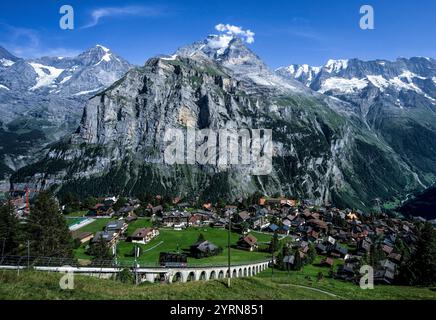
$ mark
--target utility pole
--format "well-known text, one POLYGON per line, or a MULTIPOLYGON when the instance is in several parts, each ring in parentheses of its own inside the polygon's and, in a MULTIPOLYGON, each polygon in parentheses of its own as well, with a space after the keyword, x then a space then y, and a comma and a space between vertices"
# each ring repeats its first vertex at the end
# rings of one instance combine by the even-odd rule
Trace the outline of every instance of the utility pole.
POLYGON ((271 270, 272 268, 271 278, 273 278, 274 272, 274 250, 273 246, 271 246, 272 248, 272 257, 271 268, 272 266, 271 270))
POLYGON ((228 288, 232 287, 231 286, 231 248, 230 244, 231 240, 231 212, 229 209, 228 214, 228 236, 228 274, 229 272, 228 281, 228 288))
POLYGON ((116 242, 113 247, 113 251, 114 263, 115 267, 118 267, 117 254, 117 242, 116 242))
POLYGON ((135 285, 139 284, 138 283, 137 265, 137 259, 139 251, 138 252, 138 247, 139 246, 135 245, 135 262, 134 260, 135 266, 134 265, 135 275, 135 285))

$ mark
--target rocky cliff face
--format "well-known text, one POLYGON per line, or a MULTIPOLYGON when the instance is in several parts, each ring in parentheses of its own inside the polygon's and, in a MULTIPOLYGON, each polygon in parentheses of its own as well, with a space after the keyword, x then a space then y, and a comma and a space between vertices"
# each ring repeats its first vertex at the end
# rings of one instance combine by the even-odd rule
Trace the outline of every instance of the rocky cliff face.
MULTIPOLYGON (((351 105, 314 92, 295 80, 286 79, 269 70, 262 61, 238 39, 223 41, 216 35, 202 41, 180 49, 172 56, 152 58, 142 67, 131 70, 123 78, 92 98, 85 107, 81 123, 75 134, 53 146, 44 160, 18 171, 12 178, 13 183, 29 183, 45 187, 49 186, 59 192, 72 191, 82 196, 120 193, 138 195, 144 192, 209 200, 241 198, 258 191, 268 195, 279 193, 306 198, 316 199, 320 203, 333 202, 339 206, 369 207, 376 197, 388 198, 394 194, 418 187, 419 182, 407 163, 393 152, 392 148, 367 127, 366 123, 354 113, 351 105), (222 167, 211 165, 165 164, 163 155, 166 147, 164 137, 166 130, 175 128, 209 129, 229 129, 258 128, 272 129, 274 147, 273 170, 270 175, 254 176, 246 165, 235 165, 222 167)), ((204 141, 197 141, 200 146, 204 141)))

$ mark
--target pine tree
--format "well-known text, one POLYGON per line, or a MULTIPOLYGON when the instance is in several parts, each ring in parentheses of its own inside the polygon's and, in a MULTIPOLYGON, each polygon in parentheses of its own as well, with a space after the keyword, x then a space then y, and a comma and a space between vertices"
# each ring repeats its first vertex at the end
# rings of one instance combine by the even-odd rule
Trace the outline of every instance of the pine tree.
POLYGON ((94 207, 97 203, 99 201, 95 198, 93 197, 89 197, 84 201, 83 206, 86 210, 87 209, 94 207))
POLYGON ((111 258, 111 253, 107 244, 104 240, 102 236, 101 235, 100 239, 96 239, 96 240, 91 246, 89 252, 89 254, 93 256, 93 264, 100 264, 104 261, 110 260, 111 258))
POLYGON ((279 241, 277 232, 275 232, 271 240, 269 247, 269 252, 272 253, 277 251, 279 247, 279 241))
POLYGON ((430 223, 426 223, 420 227, 418 233, 418 239, 416 243, 416 249, 407 262, 402 267, 400 274, 403 281, 411 285, 423 285, 430 286, 436 284, 436 233, 433 227, 430 223))
POLYGON ((27 225, 27 234, 31 244, 30 248, 32 256, 69 257, 73 257, 73 242, 65 219, 61 214, 58 203, 50 193, 46 192, 41 192, 36 199, 33 207, 31 208, 27 225))
POLYGON ((302 266, 303 266, 303 262, 301 258, 299 250, 297 248, 294 253, 294 259, 293 270, 297 271, 301 270, 302 266))
POLYGON ((19 246, 20 238, 22 234, 20 226, 19 221, 14 212, 14 209, 11 203, 8 203, 0 207, 0 254, 4 255, 9 254, 13 254, 17 253, 19 246))
POLYGON ((117 201, 113 206, 114 211, 118 211, 120 209, 127 203, 127 199, 123 197, 120 197, 117 201))
POLYGON ((310 244, 309 247, 307 254, 307 258, 305 262, 306 264, 310 264, 313 263, 316 257, 317 253, 315 248, 313 244, 310 244))

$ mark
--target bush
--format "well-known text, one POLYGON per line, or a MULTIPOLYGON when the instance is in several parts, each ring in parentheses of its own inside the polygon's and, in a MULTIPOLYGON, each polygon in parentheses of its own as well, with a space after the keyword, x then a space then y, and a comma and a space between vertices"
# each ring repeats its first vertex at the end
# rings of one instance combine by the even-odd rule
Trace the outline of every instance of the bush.
POLYGON ((116 279, 116 280, 121 282, 124 283, 133 283, 134 279, 133 273, 128 269, 126 269, 126 268, 117 274, 116 279))

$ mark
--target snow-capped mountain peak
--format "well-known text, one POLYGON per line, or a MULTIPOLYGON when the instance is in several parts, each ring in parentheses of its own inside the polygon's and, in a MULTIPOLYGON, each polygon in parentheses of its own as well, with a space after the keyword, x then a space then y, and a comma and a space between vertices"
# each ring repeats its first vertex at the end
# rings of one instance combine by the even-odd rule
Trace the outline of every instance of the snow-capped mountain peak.
POLYGON ((19 58, 18 58, 2 47, 0 47, 0 68, 5 67, 9 67, 19 60, 19 58))
POLYGON ((332 73, 336 73, 344 69, 347 69, 349 60, 343 59, 336 60, 330 59, 324 67, 327 72, 332 73))
POLYGON ((295 91, 304 89, 299 82, 283 78, 274 73, 254 52, 250 50, 245 41, 236 35, 224 34, 219 35, 209 35, 206 39, 194 43, 190 45, 179 48, 176 52, 176 56, 187 57, 193 59, 208 59, 226 68, 237 78, 253 84, 276 90, 295 91))
POLYGON ((385 106, 389 105, 394 108, 413 107, 418 99, 423 104, 436 105, 436 87, 434 79, 436 75, 436 63, 434 59, 414 57, 409 59, 400 58, 395 61, 380 60, 364 61, 357 59, 329 60, 322 68, 303 65, 293 65, 277 69, 276 72, 282 76, 298 80, 314 90, 349 102, 354 101, 359 105, 373 100, 377 101, 383 100, 385 106))
POLYGON ((0 93, 2 102, 6 106, 3 110, 5 118, 15 113, 22 114, 31 109, 37 111, 41 107, 47 109, 47 100, 58 108, 52 112, 61 117, 71 117, 68 113, 62 114, 62 110, 77 108, 73 113, 81 111, 81 106, 88 98, 117 81, 133 66, 115 54, 109 49, 98 44, 75 57, 43 57, 36 59, 20 59, 12 55, 4 49, 0 47, 0 93))
POLYGON ((276 69, 276 73, 286 78, 292 78, 297 80, 301 82, 307 86, 310 86, 311 83, 321 70, 321 67, 313 67, 306 64, 300 65, 294 64, 287 67, 283 67, 276 69))
POLYGON ((1 84, 13 90, 47 92, 51 94, 68 95, 72 95, 85 92, 91 93, 97 90, 108 86, 123 76, 132 66, 126 61, 112 52, 111 50, 101 45, 97 45, 74 57, 43 57, 38 59, 22 60, 17 60, 21 63, 15 63, 5 70, 0 75, 0 84, 1 84), (16 76, 18 73, 24 75, 18 80, 16 76))

